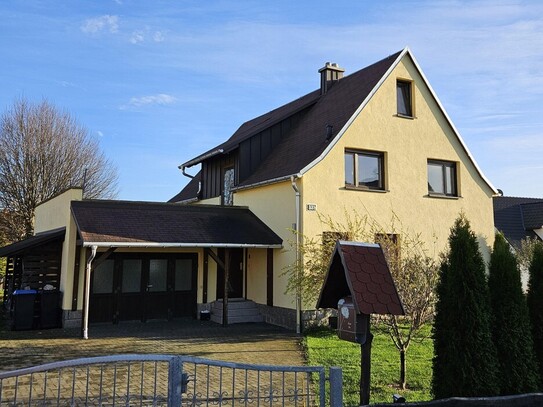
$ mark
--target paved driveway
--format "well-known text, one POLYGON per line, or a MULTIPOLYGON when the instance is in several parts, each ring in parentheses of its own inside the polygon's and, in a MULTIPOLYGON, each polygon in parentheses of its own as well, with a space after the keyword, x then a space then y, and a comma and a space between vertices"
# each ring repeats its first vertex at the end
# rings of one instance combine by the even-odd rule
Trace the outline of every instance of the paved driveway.
POLYGON ((82 340, 78 329, 65 330, 59 329, 36 331, 0 331, 0 370, 4 371, 56 361, 86 357, 119 354, 169 354, 192 355, 210 359, 244 363, 301 366, 305 364, 301 343, 301 338, 292 332, 266 324, 235 324, 225 328, 212 322, 187 319, 178 321, 164 322, 154 321, 146 323, 121 323, 117 325, 93 325, 89 327, 89 340, 82 340))

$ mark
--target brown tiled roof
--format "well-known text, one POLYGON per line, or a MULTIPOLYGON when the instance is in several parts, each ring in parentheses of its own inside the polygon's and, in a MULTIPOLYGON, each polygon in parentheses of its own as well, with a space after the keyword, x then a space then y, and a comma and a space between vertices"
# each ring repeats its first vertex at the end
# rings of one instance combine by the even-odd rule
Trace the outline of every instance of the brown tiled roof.
POLYGON ((318 89, 296 100, 243 124, 227 141, 218 146, 183 164, 191 166, 203 161, 205 157, 221 149, 227 153, 238 147, 240 142, 283 120, 305 109, 300 121, 260 165, 254 173, 240 183, 239 187, 245 186, 278 178, 296 174, 320 155, 353 115, 401 53, 400 51, 376 63, 343 78, 334 84, 323 96, 318 89), (327 126, 332 126, 332 137, 327 137, 327 126))
POLYGON ((494 216, 495 227, 502 233, 510 244, 519 249, 521 240, 527 238, 537 238, 537 235, 533 232, 534 226, 538 220, 543 220, 543 199, 537 198, 513 197, 499 196, 493 198, 494 216))
POLYGON ((281 246, 282 240, 246 207, 227 207, 215 205, 188 205, 165 203, 120 201, 86 200, 86 201, 72 201, 71 208, 80 236, 84 243, 99 242, 115 245, 115 243, 127 244, 134 243, 168 244, 182 246, 199 246, 212 247, 217 246, 236 247, 251 246, 276 247, 281 246))
POLYGON ((382 250, 379 245, 353 242, 338 241, 317 307, 322 308, 337 308, 337 303, 340 299, 350 295, 353 300, 357 312, 367 314, 381 314, 404 315, 405 313, 390 271, 382 250))

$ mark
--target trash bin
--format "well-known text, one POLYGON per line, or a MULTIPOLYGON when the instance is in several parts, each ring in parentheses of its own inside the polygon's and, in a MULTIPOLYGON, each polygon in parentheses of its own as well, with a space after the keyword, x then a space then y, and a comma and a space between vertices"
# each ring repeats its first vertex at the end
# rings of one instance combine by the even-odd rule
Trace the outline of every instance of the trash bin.
POLYGON ((33 328, 34 316, 34 305, 37 293, 37 290, 14 290, 12 297, 12 330, 27 330, 33 328))
POLYGON ((40 328, 56 328, 60 326, 60 292, 51 290, 43 290, 40 294, 40 328))

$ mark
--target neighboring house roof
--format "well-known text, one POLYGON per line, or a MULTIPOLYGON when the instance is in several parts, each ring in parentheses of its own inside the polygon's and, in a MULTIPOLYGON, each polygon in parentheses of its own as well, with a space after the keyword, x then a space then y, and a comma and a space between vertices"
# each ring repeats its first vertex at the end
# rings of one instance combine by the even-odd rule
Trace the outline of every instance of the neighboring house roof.
POLYGON ((322 94, 317 90, 281 107, 245 123, 224 143, 182 164, 180 168, 193 166, 213 156, 228 153, 237 148, 241 142, 269 127, 305 109, 300 121, 249 177, 242 181, 235 189, 241 189, 273 181, 285 179, 293 175, 301 176, 324 157, 335 144, 392 71, 406 54, 411 58, 436 101, 441 110, 479 174, 493 192, 498 192, 485 177, 479 168, 440 102, 408 48, 405 49, 341 79, 333 84, 326 93, 322 94), (327 126, 332 126, 332 135, 327 132, 327 126))
POLYGON ((44 245, 51 242, 56 240, 63 241, 65 236, 65 226, 60 228, 51 230, 39 233, 31 237, 21 241, 0 248, 0 257, 5 257, 10 256, 21 253, 38 246, 44 245))
POLYGON ((495 227, 502 233, 511 245, 518 248, 522 239, 531 238, 537 238, 537 235, 532 230, 543 227, 543 199, 537 198, 511 197, 499 196, 493 198, 494 216, 495 227))
POLYGON ((338 241, 334 252, 317 307, 322 308, 337 308, 338 301, 345 296, 351 295, 357 312, 365 314, 381 314, 404 315, 405 313, 382 249, 378 244, 369 244, 354 242, 338 241), (338 267, 340 261, 342 267, 338 267))
POLYGON ((95 200, 72 201, 71 210, 84 246, 98 245, 104 247, 278 247, 282 247, 282 240, 246 207, 230 207, 211 205, 184 205, 165 203, 95 200))

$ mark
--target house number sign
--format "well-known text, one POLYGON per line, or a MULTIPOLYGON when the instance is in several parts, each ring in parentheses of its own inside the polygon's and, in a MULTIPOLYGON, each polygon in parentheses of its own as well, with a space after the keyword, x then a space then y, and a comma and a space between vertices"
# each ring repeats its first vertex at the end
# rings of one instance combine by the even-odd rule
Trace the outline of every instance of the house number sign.
POLYGON ((311 203, 309 203, 306 205, 307 211, 316 211, 317 209, 317 204, 311 203))

